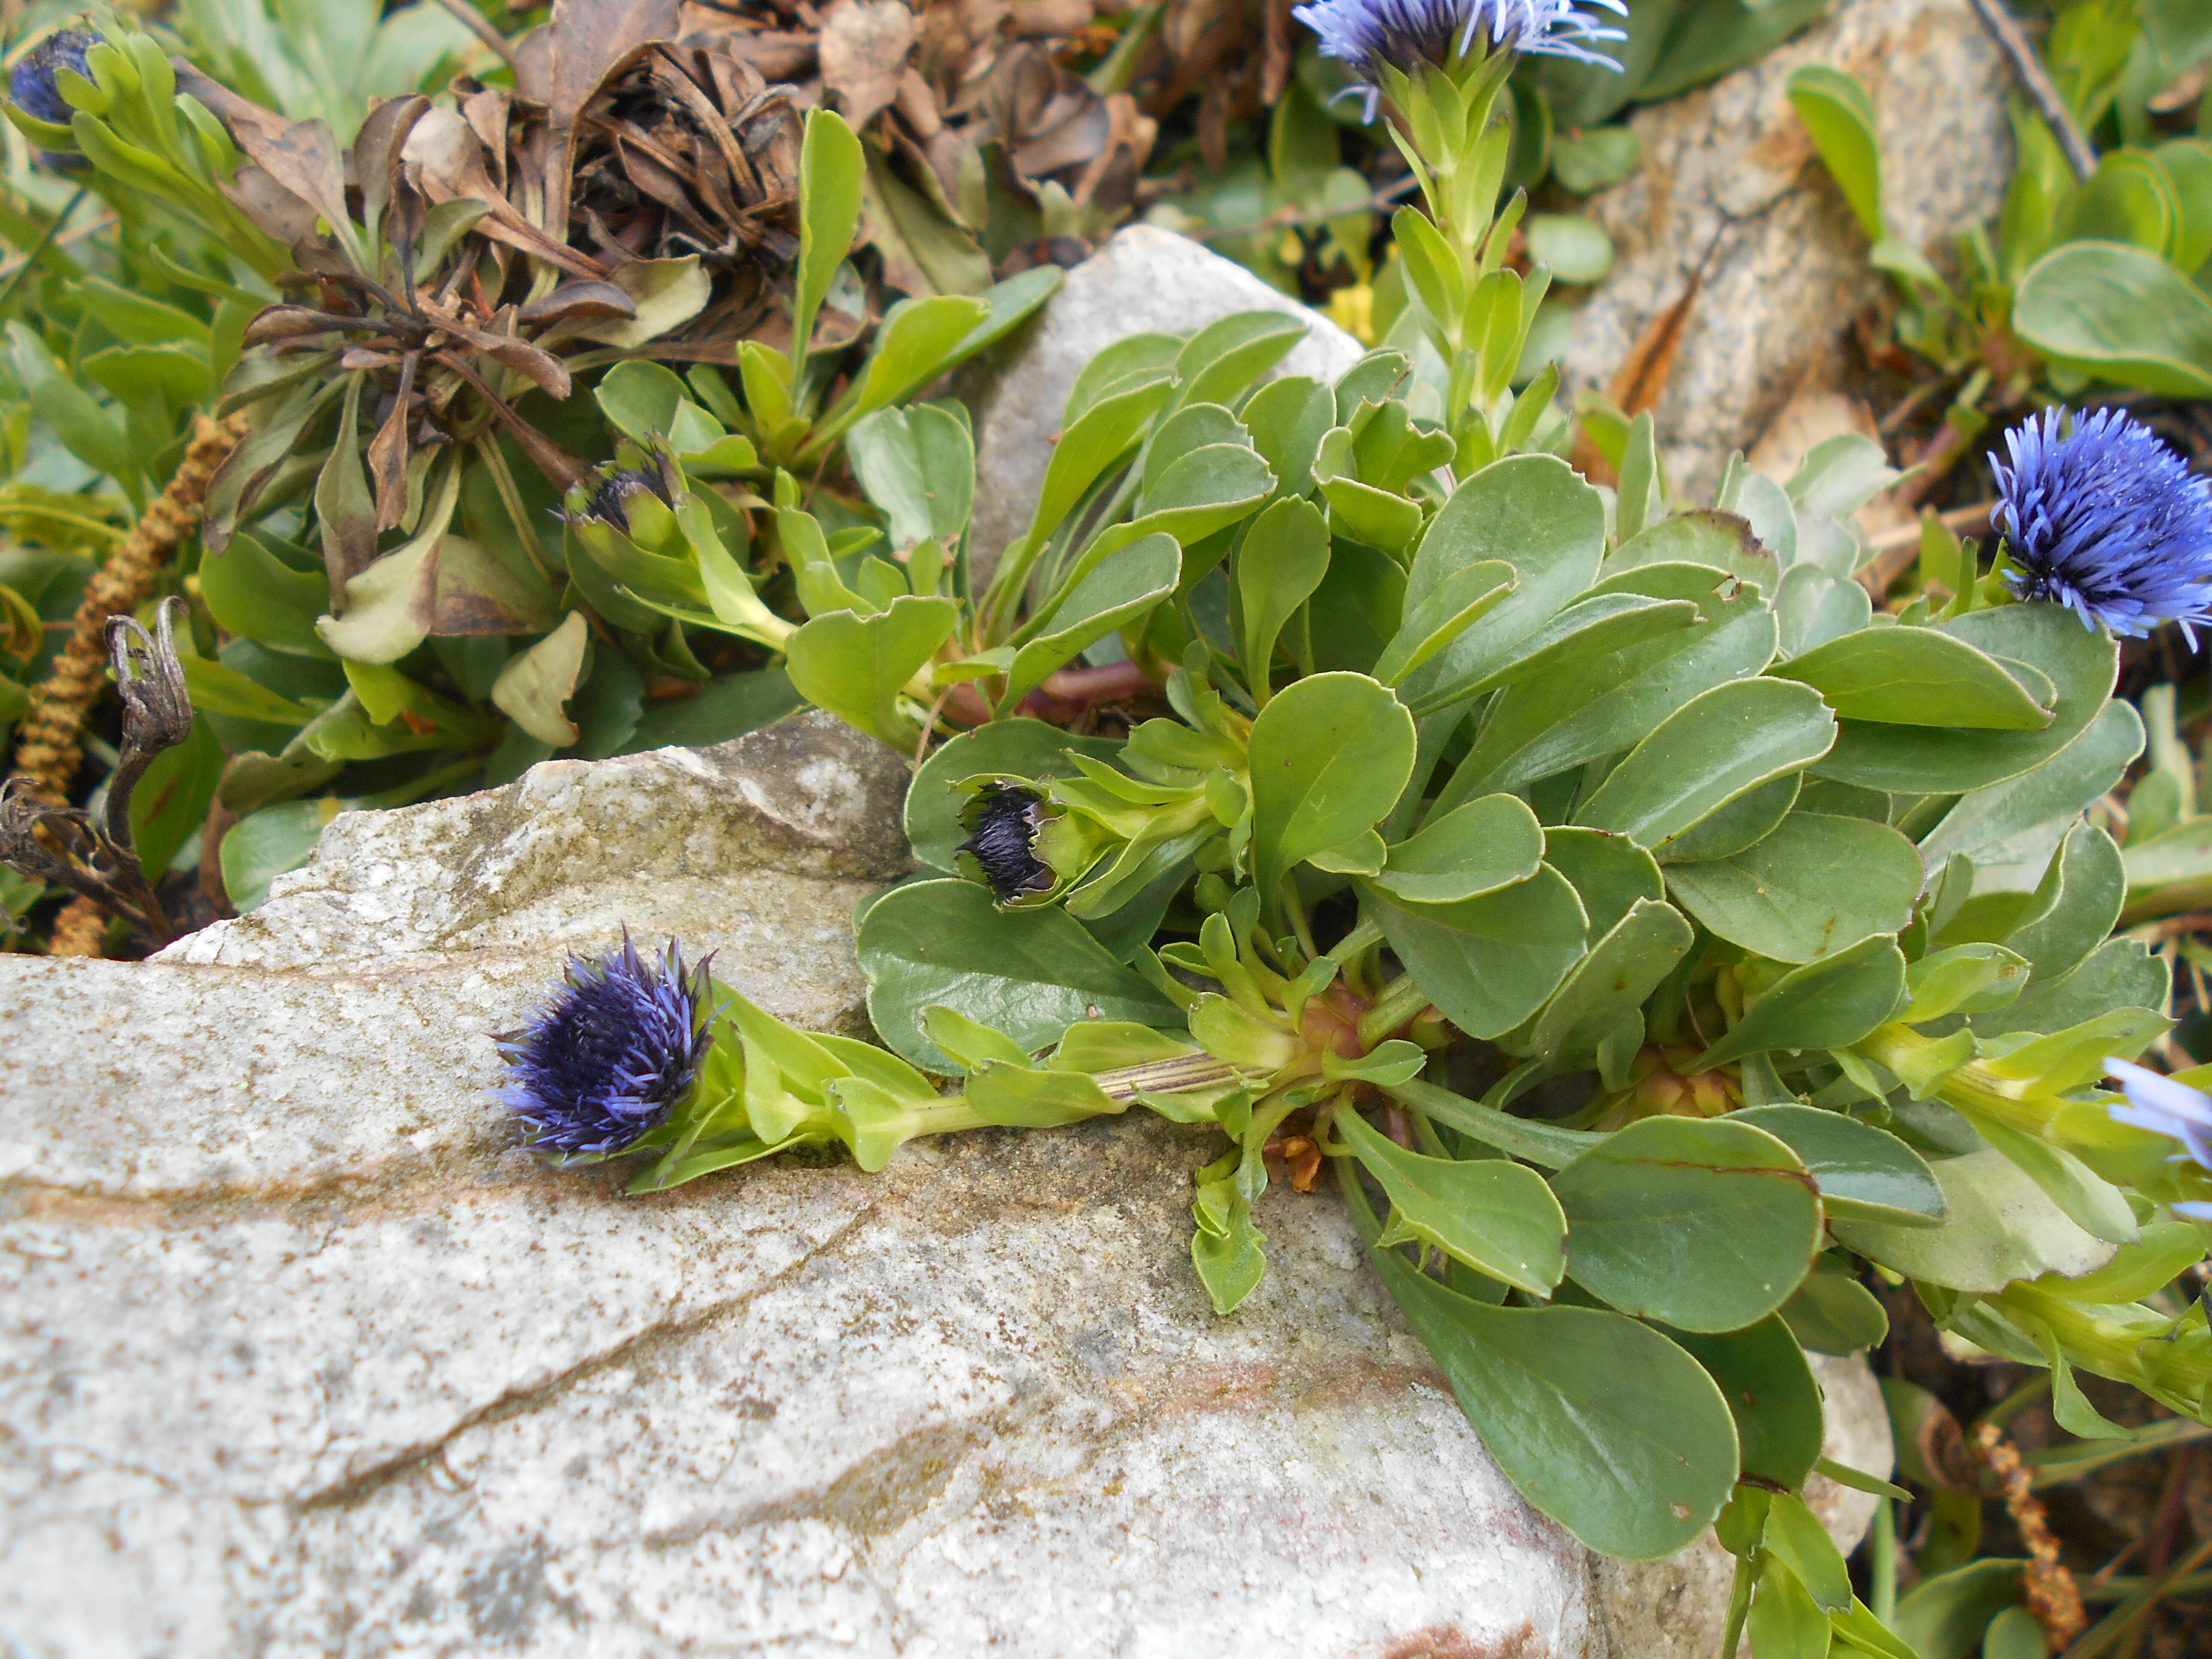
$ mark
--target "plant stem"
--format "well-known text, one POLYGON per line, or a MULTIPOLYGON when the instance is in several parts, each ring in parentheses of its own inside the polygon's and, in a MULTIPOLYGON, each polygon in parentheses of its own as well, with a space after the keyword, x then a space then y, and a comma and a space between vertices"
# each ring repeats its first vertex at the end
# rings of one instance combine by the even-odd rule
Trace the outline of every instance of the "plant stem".
POLYGON ((1870 1538, 1870 1609, 1886 1627, 1893 1622, 1897 1596, 1897 1544, 1893 1500, 1879 1497, 1873 1519, 1870 1538))
POLYGON ((1751 1555, 1737 1557, 1720 1651, 1720 1659, 1736 1659, 1751 1598, 1753 1579, 1753 1559, 1751 1555))
POLYGON ((1363 1049, 1372 1049, 1397 1028, 1407 1022, 1430 1004, 1430 998, 1411 974, 1400 975, 1385 988, 1380 1000, 1358 1020, 1358 1033, 1363 1049))

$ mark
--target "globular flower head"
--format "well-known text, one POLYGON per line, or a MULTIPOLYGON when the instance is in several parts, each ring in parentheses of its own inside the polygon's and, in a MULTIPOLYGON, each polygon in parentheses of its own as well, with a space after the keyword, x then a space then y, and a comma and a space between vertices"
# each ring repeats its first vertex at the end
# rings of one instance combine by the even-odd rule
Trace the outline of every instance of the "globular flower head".
POLYGON ((75 112, 57 89, 56 70, 65 68, 88 78, 87 52, 104 38, 94 31, 63 28, 43 39, 14 66, 9 81, 12 100, 31 115, 52 125, 69 125, 75 112))
POLYGON ((1042 793, 1012 781, 990 778, 978 785, 962 816, 962 824, 970 833, 957 850, 1002 905, 1050 892, 1058 884, 1054 872, 1036 856, 1036 838, 1047 822, 1042 793))
POLYGON ((2053 408, 2006 434, 2010 463, 1994 463, 1999 495, 1991 522, 2003 535, 2014 565, 2007 578, 2018 598, 2059 602, 2075 611, 2087 628, 2101 623, 2117 635, 2140 636, 2164 622, 2179 621, 2194 645, 2193 623, 2212 619, 2212 491, 2148 428, 2117 410, 2100 410, 2077 416, 2069 433, 2062 434, 2062 411, 2053 408))
MULTIPOLYGON (((1484 37, 1493 51, 1551 55, 1620 70, 1620 64, 1596 48, 1600 43, 1626 39, 1625 32, 1607 26, 1569 0, 1311 0, 1291 12, 1319 36, 1321 53, 1350 65, 1362 78, 1366 120, 1375 119, 1382 65, 1409 71, 1421 63, 1442 63, 1468 52, 1484 37)), ((1616 15, 1626 15, 1625 0, 1594 0, 1616 15)))
MULTIPOLYGON (((2106 1107, 2114 1121, 2179 1140, 2187 1151, 2178 1156, 2212 1173, 2212 1097, 2174 1079, 2116 1059, 2106 1060, 2108 1071, 2121 1080, 2128 1104, 2106 1107)), ((2177 1212, 2201 1219, 2212 1219, 2212 1202, 2182 1202, 2170 1206, 2177 1212)))
POLYGON ((495 1038, 510 1079, 496 1093, 510 1111, 533 1131, 533 1145, 572 1157, 618 1152, 657 1126, 692 1091, 709 1049, 709 979, 706 963, 689 975, 673 939, 655 961, 641 958, 626 933, 622 945, 596 960, 572 957, 561 989, 520 1029, 495 1038))

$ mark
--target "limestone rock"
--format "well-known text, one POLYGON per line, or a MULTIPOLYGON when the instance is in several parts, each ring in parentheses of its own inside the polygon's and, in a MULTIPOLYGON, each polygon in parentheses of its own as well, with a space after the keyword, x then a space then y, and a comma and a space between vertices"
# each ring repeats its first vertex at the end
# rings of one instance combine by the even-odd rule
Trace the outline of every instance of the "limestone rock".
POLYGON ((1365 350, 1343 329, 1194 241, 1158 227, 1137 223, 1119 232, 1093 257, 1073 268, 1042 313, 1000 349, 963 374, 957 390, 974 414, 979 473, 971 531, 971 556, 981 569, 994 565, 1000 550, 1026 529, 1038 497, 1067 394, 1083 368, 1108 344, 1140 331, 1187 332, 1237 312, 1268 309, 1306 320, 1310 335, 1277 367, 1276 373, 1333 380, 1365 350))
POLYGON ((1856 74, 1869 88, 1881 141, 1885 210, 1894 234, 1948 265, 1954 235, 1997 214, 2014 165, 2005 100, 2012 82, 1966 0, 1844 0, 1826 20, 1783 47, 1709 87, 1634 116, 1645 162, 1631 179, 1589 204, 1617 244, 1616 268, 1577 316, 1566 366, 1569 385, 1602 387, 1649 325, 1680 298, 1691 276, 1711 256, 1656 419, 1670 485, 1691 501, 1707 501, 1731 449, 1749 447, 1863 305, 1881 296, 1885 280, 1867 264, 1868 240, 1821 165, 1784 92, 1789 75, 1806 63, 1830 64, 1856 74))
MULTIPOLYGON (((543 765, 501 792, 337 823, 264 908, 140 964, 0 957, 0 1631, 26 1659, 476 1654, 841 1656, 1370 1659, 1426 1652, 1560 1659, 1705 1659, 1723 1603, 1709 1550, 1639 1569, 1605 1567, 1521 1501, 1486 1456, 1370 1269, 1338 1202, 1276 1191, 1260 1206, 1272 1271, 1252 1304, 1217 1318, 1188 1267, 1188 1171, 1216 1143, 1142 1115, 1050 1133, 988 1132, 909 1148, 875 1178, 835 1161, 787 1158, 646 1200, 622 1196, 620 1169, 541 1170, 483 1092, 499 1071, 487 1033, 512 1025, 556 975, 562 951, 673 930, 763 1003, 818 1027, 862 1027, 848 918, 854 902, 908 866, 895 824, 900 758, 817 714, 711 750, 543 765)), ((1826 1365, 1838 1458, 1886 1470, 1881 1408, 1863 1366, 1826 1365)))

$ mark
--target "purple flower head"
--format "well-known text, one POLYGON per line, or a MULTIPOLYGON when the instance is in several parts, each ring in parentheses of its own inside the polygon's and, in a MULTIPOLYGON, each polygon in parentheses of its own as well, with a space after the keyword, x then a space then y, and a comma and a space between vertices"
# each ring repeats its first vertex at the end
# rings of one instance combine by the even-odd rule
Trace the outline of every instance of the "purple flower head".
POLYGON ((656 962, 641 959, 625 932, 623 945, 596 961, 572 957, 561 989, 519 1030, 494 1038, 510 1078, 496 1093, 511 1112, 533 1131, 533 1145, 573 1157, 618 1152, 660 1123, 692 1091, 711 1043, 707 1006, 711 987, 705 962, 689 976, 673 939, 656 962))
MULTIPOLYGON (((2107 1106, 2108 1115, 2117 1121, 2179 1140, 2188 1149, 2173 1161, 2191 1161, 2212 1173, 2212 1097, 2174 1079, 2116 1059, 2107 1059, 2107 1070, 2122 1082, 2128 1104, 2107 1106)), ((2176 1212, 2201 1219, 2212 1219, 2212 1202, 2182 1202, 2170 1206, 2176 1212)))
POLYGON ((95 32, 78 29, 63 29, 46 36, 15 65, 10 76, 10 93, 15 102, 33 116, 55 125, 70 125, 75 111, 62 97, 54 81, 57 70, 64 67, 89 79, 86 57, 88 49, 104 38, 95 32))
MULTIPOLYGON (((1364 97, 1365 121, 1376 119, 1381 66, 1387 64, 1407 71, 1421 62, 1443 63, 1455 53, 1466 53, 1482 35, 1495 51, 1558 56, 1620 71, 1620 64, 1595 47, 1597 43, 1626 39, 1625 31, 1607 27, 1568 0, 1312 0, 1291 11, 1319 37, 1321 53, 1350 65, 1365 82, 1355 90, 1364 97)), ((1625 0, 1593 0, 1616 15, 1626 15, 1625 0)))
POLYGON ((2005 437, 2011 464, 1995 462, 1999 499, 1991 516, 2019 568, 2007 575, 2018 598, 2059 602, 2075 610, 2087 628, 2102 623, 2118 636, 2141 636, 2164 622, 2179 621, 2194 646, 2193 623, 2212 619, 2212 491, 2150 429, 2117 410, 2099 410, 2078 416, 2070 433, 2061 436, 2062 410, 2051 409, 2015 428, 2005 437))
POLYGON ((970 834, 957 851, 970 860, 1000 903, 1051 890, 1056 880, 1054 872, 1034 855, 1035 841, 1042 825, 1040 794, 1019 786, 995 781, 983 786, 963 813, 963 825, 970 834))
POLYGON ((601 520, 626 533, 630 528, 628 503, 635 496, 644 493, 668 503, 670 490, 659 473, 641 469, 610 468, 590 495, 586 515, 601 520))

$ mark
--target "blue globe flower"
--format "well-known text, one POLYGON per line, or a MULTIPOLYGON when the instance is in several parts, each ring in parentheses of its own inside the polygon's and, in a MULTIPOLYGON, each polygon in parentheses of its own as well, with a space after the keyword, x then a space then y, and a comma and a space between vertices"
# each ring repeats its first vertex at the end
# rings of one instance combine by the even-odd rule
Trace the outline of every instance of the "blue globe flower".
POLYGON ((95 32, 65 28, 46 36, 15 64, 9 77, 12 99, 30 114, 53 125, 69 125, 75 112, 62 97, 54 82, 57 70, 66 68, 89 79, 86 58, 88 50, 104 38, 95 32))
POLYGON ((520 1029, 494 1038, 509 1072, 509 1081, 495 1092, 512 1113, 532 1130, 532 1145, 573 1157, 618 1152, 658 1125, 692 1092, 711 1043, 708 1004, 711 993, 707 963, 688 975, 674 940, 654 963, 641 958, 625 932, 623 945, 596 961, 572 957, 561 990, 520 1029))
MULTIPOLYGON (((1567 0, 1312 0, 1291 11, 1319 37, 1321 53, 1349 64, 1367 83, 1360 89, 1368 121, 1376 119, 1380 66, 1387 63, 1406 70, 1422 62, 1443 63, 1455 52, 1464 53, 1483 35, 1495 51, 1558 56, 1620 71, 1620 65, 1595 47, 1598 43, 1626 40, 1625 31, 1607 27, 1567 0)), ((1625 0, 1595 0, 1595 3, 1625 17, 1625 0)))
POLYGON ((2139 636, 2166 621, 2179 621, 2194 646, 2193 623, 2212 619, 2212 491, 2149 428, 2116 409, 2081 414, 2062 436, 2062 410, 2051 409, 2016 428, 2005 437, 2011 464, 1994 462, 1999 499, 1991 516, 2017 568, 2006 574, 2018 598, 2059 602, 2075 611, 2087 628, 2101 623, 2117 635, 2139 636))
MULTIPOLYGON (((2190 1161, 2212 1173, 2212 1097, 2174 1079, 2116 1059, 2106 1060, 2109 1073, 2121 1080, 2128 1105, 2106 1107, 2114 1121, 2179 1140, 2187 1150, 2172 1161, 2190 1161)), ((2181 1202, 2169 1206, 2178 1213, 2200 1219, 2212 1219, 2212 1202, 2181 1202)))

